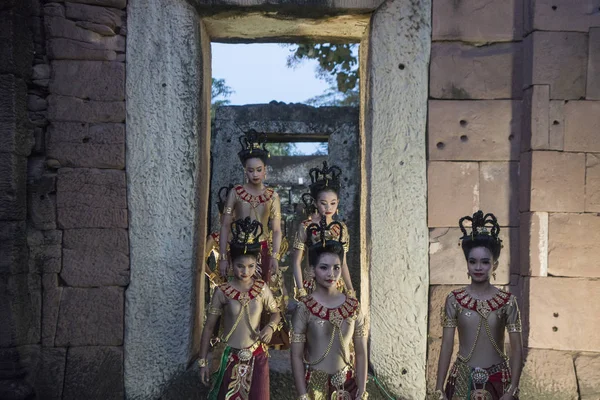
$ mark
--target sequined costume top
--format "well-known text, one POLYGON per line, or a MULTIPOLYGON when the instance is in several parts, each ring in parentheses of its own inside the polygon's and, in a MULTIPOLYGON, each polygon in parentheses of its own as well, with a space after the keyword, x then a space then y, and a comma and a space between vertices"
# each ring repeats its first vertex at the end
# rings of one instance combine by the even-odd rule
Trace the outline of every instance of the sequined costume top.
POLYGON ((280 200, 278 195, 274 189, 270 187, 265 188, 262 194, 256 196, 251 194, 245 189, 243 185, 237 185, 230 191, 230 196, 234 196, 233 211, 237 219, 249 217, 260 222, 264 228, 263 237, 259 240, 264 241, 268 239, 270 232, 268 228, 269 219, 281 219, 280 200))

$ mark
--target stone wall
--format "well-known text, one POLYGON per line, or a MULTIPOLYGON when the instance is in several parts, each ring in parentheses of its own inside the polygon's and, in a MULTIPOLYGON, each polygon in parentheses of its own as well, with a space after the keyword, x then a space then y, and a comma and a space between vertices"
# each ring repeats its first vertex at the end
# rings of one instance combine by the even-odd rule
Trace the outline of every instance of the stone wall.
POLYGON ((428 390, 433 392, 441 332, 438 310, 450 290, 468 283, 463 255, 458 246, 458 218, 480 208, 497 215, 501 224, 504 247, 496 282, 517 294, 523 311, 525 329, 526 361, 522 382, 522 399, 591 399, 600 396, 599 376, 595 370, 600 362, 600 338, 593 322, 600 313, 595 301, 600 271, 595 260, 600 254, 595 235, 599 225, 597 168, 600 119, 598 68, 600 63, 600 19, 597 3, 583 1, 514 0, 499 2, 434 0, 433 5, 433 36, 430 81, 428 167, 429 184, 430 270, 431 274, 429 330, 428 390))

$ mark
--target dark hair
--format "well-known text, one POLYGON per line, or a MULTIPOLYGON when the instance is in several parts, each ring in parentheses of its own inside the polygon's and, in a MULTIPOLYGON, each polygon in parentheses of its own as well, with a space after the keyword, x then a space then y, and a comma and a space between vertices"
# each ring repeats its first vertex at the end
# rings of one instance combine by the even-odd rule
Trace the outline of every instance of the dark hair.
POLYGON ((230 255, 232 263, 236 259, 242 256, 249 256, 257 258, 261 250, 261 245, 258 239, 263 234, 263 226, 259 221, 253 220, 249 217, 244 218, 246 219, 239 219, 231 223, 232 238, 229 244, 230 250, 230 255))
POLYGON ((228 186, 225 186, 220 188, 218 192, 218 199, 217 204, 218 210, 220 214, 223 214, 224 209, 227 199, 229 192, 233 187, 232 183, 228 186), (221 194, 224 192, 224 195, 221 194))
POLYGON ((243 135, 238 138, 242 149, 238 153, 239 160, 244 166, 249 159, 256 158, 260 159, 267 166, 267 161, 270 157, 270 153, 266 148, 266 134, 260 133, 253 129, 251 129, 243 135))
POLYGON ((343 226, 340 222, 334 221, 327 225, 325 216, 323 216, 319 224, 315 223, 310 224, 306 229, 306 233, 307 237, 312 237, 315 233, 320 235, 320 240, 310 246, 308 250, 309 263, 312 267, 316 265, 323 254, 328 253, 336 255, 342 260, 344 255, 343 226), (331 239, 326 239, 326 234, 334 225, 338 225, 340 229, 339 240, 331 239))
POLYGON ((495 216, 490 213, 484 215, 480 209, 472 217, 466 216, 459 220, 459 226, 463 234, 461 238, 461 245, 466 259, 468 260, 471 250, 477 247, 485 247, 491 252, 495 262, 500 256, 502 245, 502 241, 499 237, 500 227, 495 216), (464 226, 464 221, 471 221, 471 233, 469 234, 464 226))
POLYGON ((309 174, 311 179, 310 192, 314 200, 316 200, 321 192, 327 191, 331 191, 338 195, 341 188, 340 177, 342 170, 336 165, 328 166, 327 161, 323 161, 323 168, 314 167, 310 169, 309 174))
POLYGON ((316 212, 316 208, 313 197, 310 193, 306 193, 302 194, 301 199, 304 204, 304 211, 307 216, 309 216, 316 212))

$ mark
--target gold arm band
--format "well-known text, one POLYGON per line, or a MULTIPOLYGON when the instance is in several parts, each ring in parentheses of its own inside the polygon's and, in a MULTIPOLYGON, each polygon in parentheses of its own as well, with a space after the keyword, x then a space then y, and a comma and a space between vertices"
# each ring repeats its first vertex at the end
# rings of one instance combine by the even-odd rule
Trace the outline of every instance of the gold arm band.
POLYGON ((311 400, 309 394, 302 394, 304 395, 300 395, 297 399, 298 400, 311 400))
POLYGON ((290 342, 293 343, 305 343, 306 341, 306 335, 304 334, 298 334, 291 332, 290 335, 290 342))
POLYGON ((226 261, 228 259, 227 256, 226 252, 222 253, 220 253, 219 256, 219 261, 226 261))
POLYGON ((305 251, 305 244, 297 238, 294 241, 293 248, 299 250, 305 251))
POLYGON ((225 207, 223 213, 223 215, 231 215, 233 214, 233 210, 232 207, 225 207))
POLYGON ((355 329, 355 331, 353 337, 367 337, 368 335, 368 328, 364 325, 360 327, 355 329))
POLYGON ((205 358, 199 358, 197 362, 199 367, 201 368, 209 366, 208 365, 208 360, 205 358))
POLYGON ((514 324, 507 324, 506 328, 509 333, 518 333, 522 332, 522 325, 520 321, 516 321, 518 322, 514 324))
POLYGON ((444 307, 442 307, 441 310, 441 326, 444 328, 456 328, 458 323, 458 320, 449 318, 446 314, 444 307))
POLYGON ((271 215, 272 220, 273 219, 281 219, 281 214, 280 212, 276 212, 271 215))
POLYGON ((222 314, 222 310, 220 308, 214 307, 211 305, 209 305, 207 312, 208 314, 220 316, 222 314))
POLYGON ((368 391, 367 393, 366 391, 362 393, 360 399, 361 400, 367 400, 369 396, 368 391))
POLYGON ((277 260, 278 261, 279 261, 281 257, 279 253, 277 252, 272 252, 271 257, 277 260))

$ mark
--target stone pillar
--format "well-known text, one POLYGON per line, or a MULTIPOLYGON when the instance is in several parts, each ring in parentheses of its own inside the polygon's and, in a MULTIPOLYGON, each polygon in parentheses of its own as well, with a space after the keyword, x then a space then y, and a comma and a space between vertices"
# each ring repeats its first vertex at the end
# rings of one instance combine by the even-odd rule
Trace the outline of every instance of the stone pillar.
POLYGON ((158 398, 167 383, 186 369, 192 355, 194 315, 196 301, 195 290, 202 292, 202 282, 196 290, 196 254, 203 255, 209 177, 208 150, 210 142, 208 106, 210 87, 210 57, 207 37, 193 7, 184 0, 172 0, 166 6, 162 0, 131 0, 128 7, 127 104, 128 127, 127 142, 127 169, 131 272, 131 283, 126 293, 125 316, 125 392, 128 399, 158 398))
POLYGON ((424 399, 426 394, 425 373, 427 342, 428 286, 426 176, 425 136, 426 132, 428 69, 430 50, 430 1, 413 2, 402 0, 391 0, 381 5, 373 15, 368 41, 369 55, 367 62, 367 94, 363 109, 364 133, 366 140, 365 168, 366 182, 362 195, 367 198, 366 225, 370 288, 369 308, 371 324, 371 362, 379 378, 392 392, 395 397, 406 399, 424 399))

